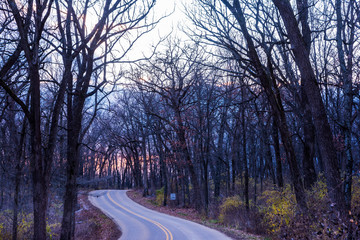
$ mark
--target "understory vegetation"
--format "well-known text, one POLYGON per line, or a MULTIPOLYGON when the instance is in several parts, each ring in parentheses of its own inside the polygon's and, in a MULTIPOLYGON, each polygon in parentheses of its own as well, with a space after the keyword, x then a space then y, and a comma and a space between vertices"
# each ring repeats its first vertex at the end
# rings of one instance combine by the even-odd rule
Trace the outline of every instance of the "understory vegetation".
POLYGON ((328 208, 330 201, 328 197, 326 185, 323 178, 314 184, 311 190, 307 191, 307 203, 309 208, 307 213, 301 213, 297 207, 294 193, 290 185, 286 185, 283 189, 279 189, 270 183, 264 183, 265 190, 259 195, 256 205, 252 203, 249 210, 246 209, 244 201, 239 195, 225 198, 220 204, 218 218, 219 222, 227 226, 258 234, 275 239, 348 239, 349 228, 351 228, 352 235, 354 239, 360 238, 359 219, 360 221, 359 200, 360 182, 357 177, 354 183, 354 195, 350 217, 349 219, 341 219, 340 215, 332 208, 328 208))
MULTIPOLYGON (((102 212, 91 204, 88 199, 88 190, 80 190, 77 201, 76 222, 76 229, 74 235, 76 240, 86 240, 90 239, 105 240, 117 240, 121 236, 121 232, 116 224, 102 212)), ((51 198, 46 227, 46 231, 47 239, 52 240, 59 239, 60 237, 62 209, 63 205, 59 197, 51 198)), ((27 210, 29 213, 23 212, 19 213, 18 220, 19 221, 17 238, 21 240, 29 240, 33 234, 33 217, 31 211, 27 210)), ((5 240, 12 239, 12 232, 13 212, 10 210, 5 210, 0 213, 0 240, 5 240)))
MULTIPOLYGON (((235 239, 243 239, 244 236, 237 238, 237 235, 223 229, 221 226, 236 230, 254 234, 260 238, 273 239, 348 239, 349 229, 351 227, 351 232, 354 239, 358 239, 360 236, 359 222, 360 218, 360 191, 360 182, 359 178, 354 179, 354 185, 353 192, 354 196, 351 209, 350 218, 342 220, 339 214, 334 208, 329 208, 330 203, 324 178, 320 176, 318 181, 314 185, 306 194, 307 198, 307 203, 309 208, 307 213, 301 213, 298 208, 292 187, 288 183, 284 188, 280 189, 268 181, 263 183, 263 190, 257 197, 253 195, 247 210, 243 194, 235 194, 217 201, 217 204, 212 204, 210 212, 206 215, 200 212, 198 217, 186 217, 187 214, 177 213, 177 216, 186 218, 190 220, 199 222, 214 228, 224 231, 235 239)), ((153 200, 147 200, 152 204, 161 207, 164 194, 163 188, 157 191, 153 200)), ((169 209, 187 209, 191 206, 184 206, 180 207, 169 203, 169 209)), ((240 192, 241 188, 234 191, 240 192)))

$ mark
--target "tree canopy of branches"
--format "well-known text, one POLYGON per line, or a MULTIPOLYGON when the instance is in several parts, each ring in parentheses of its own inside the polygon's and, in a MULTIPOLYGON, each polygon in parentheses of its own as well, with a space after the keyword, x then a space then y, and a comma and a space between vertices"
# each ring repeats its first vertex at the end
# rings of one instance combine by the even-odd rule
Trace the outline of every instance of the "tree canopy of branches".
MULTIPOLYGON (((100 103, 106 96, 110 88, 105 86, 117 81, 121 72, 109 71, 110 67, 121 60, 140 36, 150 30, 155 22, 147 23, 145 19, 154 5, 155 1, 73 1, 52 0, 48 1, 9 1, 1 3, 2 33, 5 44, 1 50, 5 53, 1 65, 1 84, 4 96, 8 96, 20 107, 21 111, 18 118, 23 118, 24 126, 28 122, 31 148, 29 153, 33 187, 34 233, 34 239, 46 239, 46 216, 50 182, 56 147, 59 143, 58 138, 59 120, 65 117, 67 133, 67 148, 66 152, 67 168, 67 178, 62 226, 61 239, 72 239, 74 235, 74 218, 76 198, 76 179, 79 162, 79 148, 82 138, 89 126, 83 126, 83 114, 90 111, 85 106, 85 100, 90 98, 94 106, 92 113, 94 118, 100 103), (24 69, 22 74, 17 73, 17 69, 24 69), (108 79, 109 74, 113 74, 113 78, 108 79), (133 36, 129 35, 132 30, 133 36)), ((16 240, 16 229, 12 236, 16 240)), ((17 224, 14 220, 14 229, 17 224)))
POLYGON ((0 210, 13 209, 12 238, 17 239, 19 213, 22 208, 33 208, 34 239, 46 239, 46 222, 50 199, 63 195, 63 210, 60 239, 74 239, 77 187, 142 188, 144 196, 156 195, 158 204, 176 206, 191 206, 208 216, 215 216, 218 210, 214 210, 229 197, 238 196, 244 204, 244 214, 250 218, 253 210, 262 205, 269 189, 285 194, 289 189, 294 195, 297 216, 317 219, 311 194, 322 182, 327 200, 325 215, 330 212, 339 217, 336 224, 346 226, 348 239, 358 238, 360 231, 354 224, 357 200, 358 175, 360 160, 360 48, 360 4, 352 0, 271 0, 195 0, 184 5, 188 25, 181 27, 187 38, 170 37, 153 47, 151 57, 135 61, 124 60, 139 38, 154 28, 158 21, 152 14, 156 0, 88 0, 84 1, 70 0, 18 1, 8 0, 0 3, 0 199, 0 210), (176 193, 176 200, 169 200, 170 193, 176 193), (32 196, 32 207, 24 203, 32 196))

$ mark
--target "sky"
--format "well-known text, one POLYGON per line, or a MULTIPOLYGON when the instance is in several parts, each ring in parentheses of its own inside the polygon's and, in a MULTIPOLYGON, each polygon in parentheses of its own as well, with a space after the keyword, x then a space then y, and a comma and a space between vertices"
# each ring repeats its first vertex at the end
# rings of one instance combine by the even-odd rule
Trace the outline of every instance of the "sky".
POLYGON ((183 2, 189 1, 191 0, 157 0, 156 4, 153 10, 155 18, 159 18, 166 15, 172 13, 172 14, 161 20, 157 25, 155 29, 148 33, 140 39, 138 41, 131 53, 132 56, 128 57, 132 58, 136 56, 141 57, 143 53, 149 53, 152 45, 154 45, 158 42, 160 38, 164 37, 171 33, 171 32, 177 35, 182 35, 178 33, 177 26, 182 23, 186 22, 186 17, 183 11, 183 5, 182 7, 183 2))

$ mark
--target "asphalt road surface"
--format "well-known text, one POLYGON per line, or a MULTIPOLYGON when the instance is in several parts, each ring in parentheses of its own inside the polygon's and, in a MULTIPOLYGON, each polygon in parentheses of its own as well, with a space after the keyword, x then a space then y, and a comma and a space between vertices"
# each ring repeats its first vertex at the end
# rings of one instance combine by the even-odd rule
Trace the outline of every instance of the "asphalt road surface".
POLYGON ((157 212, 146 208, 136 203, 126 196, 126 190, 100 190, 96 191, 92 191, 89 196, 91 203, 103 211, 103 212, 114 220, 120 228, 122 232, 121 240, 228 240, 232 239, 217 231, 196 223, 179 218, 157 212))

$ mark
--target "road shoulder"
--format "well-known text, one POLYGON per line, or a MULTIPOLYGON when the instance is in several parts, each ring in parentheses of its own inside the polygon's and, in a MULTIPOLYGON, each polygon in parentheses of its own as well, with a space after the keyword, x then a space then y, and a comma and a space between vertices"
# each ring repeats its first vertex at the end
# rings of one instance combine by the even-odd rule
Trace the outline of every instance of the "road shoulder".
POLYGON ((88 199, 89 192, 80 191, 79 194, 78 201, 80 208, 76 213, 76 227, 75 238, 78 240, 86 240, 90 239, 107 240, 116 240, 120 238, 121 232, 119 228, 113 220, 107 216, 88 199))
POLYGON ((162 206, 158 206, 152 203, 153 199, 152 198, 142 197, 142 190, 131 190, 127 192, 127 196, 135 202, 145 207, 162 213, 181 218, 198 223, 221 232, 232 238, 236 240, 259 240, 264 238, 258 236, 247 233, 236 229, 232 229, 221 225, 211 220, 208 220, 198 214, 194 209, 186 208, 171 208, 167 206, 166 207, 162 206))

